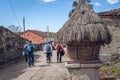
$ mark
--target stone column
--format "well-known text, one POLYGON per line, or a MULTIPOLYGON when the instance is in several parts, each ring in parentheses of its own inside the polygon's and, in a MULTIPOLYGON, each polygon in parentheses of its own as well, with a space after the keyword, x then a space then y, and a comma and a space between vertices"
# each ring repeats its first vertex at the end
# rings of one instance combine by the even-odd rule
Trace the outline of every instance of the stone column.
POLYGON ((99 80, 99 68, 103 65, 100 63, 91 63, 93 62, 89 63, 73 63, 75 62, 71 63, 67 62, 65 65, 67 69, 68 67, 68 80, 99 80))

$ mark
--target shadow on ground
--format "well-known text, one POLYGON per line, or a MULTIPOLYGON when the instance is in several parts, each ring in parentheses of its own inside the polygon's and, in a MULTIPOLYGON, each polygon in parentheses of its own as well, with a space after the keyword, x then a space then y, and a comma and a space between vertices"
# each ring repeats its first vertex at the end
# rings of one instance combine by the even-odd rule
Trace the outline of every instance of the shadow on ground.
MULTIPOLYGON (((26 69, 27 71, 28 65, 25 61, 24 59, 19 59, 19 60, 6 66, 1 68, 0 71, 0 80, 14 80, 24 73, 25 73, 26 69)), ((35 55, 35 62, 39 57, 40 59, 40 55, 36 54, 35 55)))

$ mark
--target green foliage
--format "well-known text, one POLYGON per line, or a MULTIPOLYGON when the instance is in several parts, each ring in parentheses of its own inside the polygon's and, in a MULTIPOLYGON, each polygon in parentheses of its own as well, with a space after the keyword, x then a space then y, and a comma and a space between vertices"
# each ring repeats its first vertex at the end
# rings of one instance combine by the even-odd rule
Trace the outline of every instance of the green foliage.
POLYGON ((86 0, 87 3, 91 3, 91 0, 86 0))
POLYGON ((69 17, 74 13, 75 9, 72 9, 69 13, 69 17))
POLYGON ((74 1, 72 5, 74 7, 76 7, 78 3, 77 1, 74 1))
POLYGON ((87 4, 89 7, 93 9, 94 5, 90 4, 87 4))
MULTIPOLYGON (((68 16, 70 17, 74 12, 78 4, 77 0, 76 2, 75 0, 72 5, 73 9, 70 11, 68 16)), ((91 0, 86 0, 86 4, 91 8, 93 9, 93 4, 91 4, 91 0)))

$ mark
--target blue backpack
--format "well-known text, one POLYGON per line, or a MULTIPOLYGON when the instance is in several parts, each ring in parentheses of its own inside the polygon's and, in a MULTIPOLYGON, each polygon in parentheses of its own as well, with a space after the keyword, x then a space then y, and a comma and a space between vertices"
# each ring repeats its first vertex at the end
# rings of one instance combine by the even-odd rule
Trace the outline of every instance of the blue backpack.
POLYGON ((46 47, 46 51, 49 52, 51 51, 51 48, 49 44, 47 44, 46 47))
POLYGON ((33 52, 33 45, 32 44, 28 44, 27 47, 27 51, 29 52, 33 52))

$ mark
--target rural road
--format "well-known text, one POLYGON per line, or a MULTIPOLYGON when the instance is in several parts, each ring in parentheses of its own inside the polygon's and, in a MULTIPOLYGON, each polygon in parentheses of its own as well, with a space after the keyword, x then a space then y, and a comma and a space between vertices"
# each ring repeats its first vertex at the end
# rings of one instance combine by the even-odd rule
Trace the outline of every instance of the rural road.
POLYGON ((46 55, 41 51, 39 51, 35 53, 35 66, 33 67, 28 67, 28 65, 24 60, 20 61, 19 61, 16 63, 10 64, 10 65, 5 67, 1 69, 0 70, 0 80, 67 80, 67 69, 65 67, 66 58, 64 55, 62 63, 56 63, 56 53, 57 52, 53 51, 52 62, 51 64, 46 63, 46 55))

